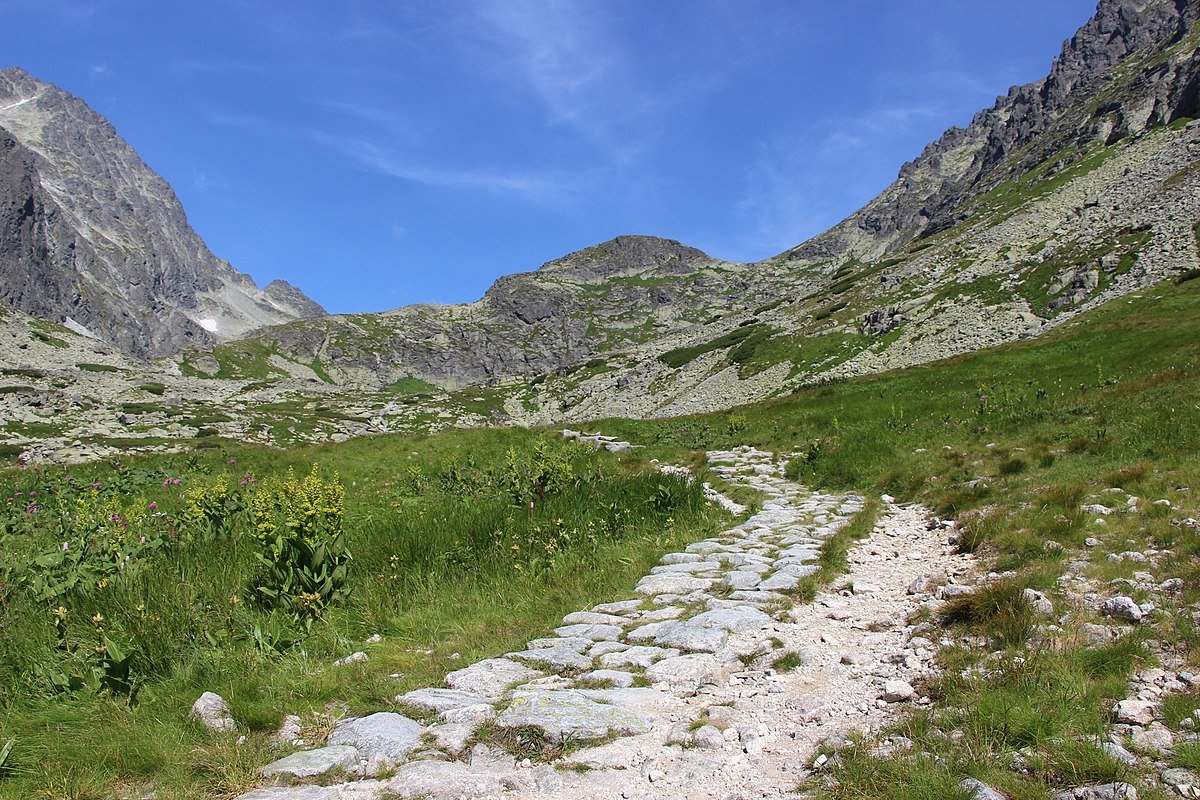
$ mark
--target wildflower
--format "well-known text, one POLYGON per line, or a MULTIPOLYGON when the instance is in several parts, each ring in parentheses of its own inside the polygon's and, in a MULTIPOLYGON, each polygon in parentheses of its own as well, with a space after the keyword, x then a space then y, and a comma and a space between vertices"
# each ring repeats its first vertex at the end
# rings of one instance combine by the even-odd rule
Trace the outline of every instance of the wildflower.
POLYGON ((230 604, 236 606, 241 602, 239 597, 233 594, 230 598, 230 604))
POLYGON ((69 545, 67 541, 63 541, 61 544, 61 548, 64 552, 68 550, 69 545))
POLYGON ((102 485, 98 482, 94 482, 93 484, 92 482, 92 488, 95 489, 99 489, 102 485))
POLYGON ((154 511, 158 509, 157 503, 153 502, 151 502, 148 507, 150 511, 154 511))
POLYGON ((67 612, 66 608, 60 605, 59 607, 54 610, 53 615, 60 620, 65 619, 67 612))
POLYGON ((236 459, 230 459, 229 462, 230 465, 235 465, 238 463, 236 459))
POLYGON ((98 612, 90 619, 94 624, 98 625, 103 622, 103 618, 102 613, 98 612))

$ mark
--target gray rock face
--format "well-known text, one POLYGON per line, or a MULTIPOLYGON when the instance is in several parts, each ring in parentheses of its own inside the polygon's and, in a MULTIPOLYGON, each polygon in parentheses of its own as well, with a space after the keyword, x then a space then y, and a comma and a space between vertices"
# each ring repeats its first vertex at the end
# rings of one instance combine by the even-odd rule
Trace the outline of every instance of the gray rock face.
POLYGON ((266 325, 323 315, 322 309, 296 289, 282 281, 261 292, 249 277, 213 255, 188 224, 182 207, 168 183, 149 169, 106 120, 77 98, 16 68, 0 72, 0 300, 14 308, 60 323, 70 319, 130 354, 162 356, 188 345, 206 345, 266 325))
POLYGON ((1081 98, 1099 91, 1112 68, 1144 48, 1160 48, 1196 23, 1199 12, 1194 3, 1101 0, 1096 15, 1068 41, 1045 79, 1010 89, 992 108, 979 112, 966 129, 952 127, 914 161, 903 166, 896 181, 867 206, 831 230, 790 251, 791 257, 825 257, 857 254, 877 256, 922 236, 938 232, 964 218, 959 209, 965 200, 1036 165, 1071 142, 1104 134, 1103 141, 1111 142, 1174 119, 1196 115, 1197 97, 1194 87, 1200 75, 1200 67, 1187 52, 1169 60, 1166 65, 1141 76, 1098 108, 1080 105, 1081 98), (1018 161, 1006 157, 1026 147, 1018 161))
POLYGON ((343 745, 353 747, 367 763, 367 774, 374 774, 402 762, 420 746, 421 736, 425 729, 422 725, 402 715, 390 712, 379 712, 365 717, 349 720, 338 724, 330 735, 329 745, 343 745))

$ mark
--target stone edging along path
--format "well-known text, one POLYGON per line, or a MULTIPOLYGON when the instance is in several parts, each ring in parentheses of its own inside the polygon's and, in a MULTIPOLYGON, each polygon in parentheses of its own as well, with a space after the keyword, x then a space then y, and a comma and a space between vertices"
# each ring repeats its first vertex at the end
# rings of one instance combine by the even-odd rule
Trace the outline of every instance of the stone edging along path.
POLYGON ((821 545, 864 507, 861 497, 814 493, 786 479, 770 453, 744 447, 708 454, 713 471, 727 481, 755 487, 769 497, 761 511, 725 532, 667 555, 636 587, 637 599, 608 603, 567 615, 554 635, 529 642, 526 649, 474 664, 446 675, 445 687, 414 690, 396 701, 437 720, 426 725, 400 713, 384 712, 338 722, 324 747, 297 752, 263 768, 263 777, 280 784, 248 792, 238 800, 374 800, 378 798, 503 798, 507 800, 611 798, 791 798, 822 740, 878 726, 899 703, 922 702, 909 681, 931 667, 935 644, 913 636, 904 620, 930 597, 931 577, 960 575, 974 568, 969 556, 953 554, 943 530, 928 530, 922 508, 891 508, 869 538, 853 547, 843 591, 819 593, 814 603, 796 606, 786 593, 816 571, 821 545), (504 739, 570 753, 546 765, 516 759, 498 745, 504 739))

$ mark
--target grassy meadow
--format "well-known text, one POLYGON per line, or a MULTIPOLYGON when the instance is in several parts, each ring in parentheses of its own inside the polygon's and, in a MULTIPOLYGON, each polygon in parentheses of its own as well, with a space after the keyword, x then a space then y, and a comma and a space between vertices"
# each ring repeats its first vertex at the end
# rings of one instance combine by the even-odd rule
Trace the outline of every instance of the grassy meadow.
MULTIPOLYGON (((916 745, 885 755, 862 743, 840 753, 809 788, 827 798, 958 798, 962 777, 977 776, 1017 798, 1048 798, 1052 788, 1138 777, 1098 749, 1129 674, 1173 650, 1190 665, 1198 662, 1190 605, 1200 600, 1200 540, 1184 519, 1195 515, 1200 482, 1200 280, 1160 284, 1069 322, 1040 338, 928 365, 804 390, 792 396, 723 413, 668 420, 607 420, 588 426, 647 447, 622 459, 562 442, 548 432, 513 430, 452 431, 429 437, 384 437, 282 451, 231 446, 224 451, 4 474, 0 501, 13 495, 0 545, 0 739, 16 742, 0 776, 0 797, 129 797, 154 787, 159 798, 230 796, 254 781, 254 770, 273 756, 268 738, 286 711, 314 724, 327 703, 344 703, 348 711, 387 708, 393 696, 475 659, 504 652, 549 629, 562 613, 623 595, 658 556, 729 522, 692 487, 648 469, 648 457, 701 464, 701 450, 750 444, 790 456, 789 474, 819 489, 848 489, 926 503, 957 522, 960 544, 1004 577, 927 625, 950 642, 938 655, 946 673, 921 689, 937 700, 936 710, 912 714, 895 731, 916 745), (292 470, 299 481, 316 463, 318 481, 339 481, 345 492, 338 544, 351 554, 342 588, 307 615, 258 591, 265 565, 252 498, 292 470), (1069 604, 1058 579, 1084 551, 1091 557, 1074 569, 1100 583, 1129 579, 1140 566, 1104 555, 1152 547, 1166 552, 1164 568, 1184 581, 1182 594, 1161 598, 1150 623, 1106 644, 1090 644, 1077 626, 1099 620, 1094 608, 1069 604), (93 532, 123 540, 72 584, 62 554, 72 552, 63 510, 82 501, 99 521, 93 532), (249 737, 240 747, 185 720, 186 709, 204 689, 224 695, 249 737), (1021 596, 1025 587, 1047 592, 1063 619, 1057 630, 1033 613, 1021 596), (1099 526, 1082 503, 1126 504, 1126 495, 1139 496, 1138 513, 1115 513, 1099 526), (103 525, 108 510, 137 529, 137 538, 103 525), (359 649, 370 655, 363 664, 335 667, 330 662, 359 649), (110 566, 132 552, 131 567, 110 566)), ((1171 757, 1181 766, 1199 766, 1196 745, 1184 745, 1171 757)), ((1171 716, 1176 729, 1200 699, 1186 695, 1171 716)), ((848 540, 822 563, 833 574, 848 540)), ((1146 599, 1144 591, 1118 583, 1113 590, 1146 599)))

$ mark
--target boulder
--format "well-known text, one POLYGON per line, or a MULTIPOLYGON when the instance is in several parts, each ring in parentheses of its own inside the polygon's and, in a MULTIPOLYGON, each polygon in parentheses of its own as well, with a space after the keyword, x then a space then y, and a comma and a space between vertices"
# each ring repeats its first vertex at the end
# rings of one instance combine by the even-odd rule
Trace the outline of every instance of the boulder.
POLYGON ((220 733, 229 733, 236 732, 237 727, 226 701, 220 696, 211 692, 204 692, 194 703, 188 716, 199 721, 206 727, 213 731, 220 733))

